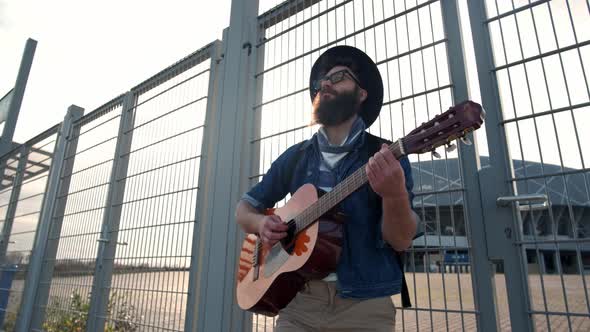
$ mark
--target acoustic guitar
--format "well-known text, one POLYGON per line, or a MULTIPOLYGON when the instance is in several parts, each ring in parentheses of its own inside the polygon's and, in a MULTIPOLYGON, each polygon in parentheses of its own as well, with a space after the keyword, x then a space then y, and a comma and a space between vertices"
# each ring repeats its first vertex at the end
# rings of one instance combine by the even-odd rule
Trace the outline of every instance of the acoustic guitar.
MULTIPOLYGON (((237 302, 241 309, 268 316, 274 316, 292 300, 308 280, 325 278, 330 273, 335 272, 341 249, 345 218, 341 215, 333 213, 334 209, 339 202, 368 182, 364 165, 358 169, 330 191, 318 197, 318 190, 313 184, 305 184, 298 189, 284 206, 276 209, 269 209, 264 213, 278 215, 288 226, 287 236, 272 247, 263 246, 259 238, 253 234, 247 235, 242 245, 237 275, 237 302)), ((480 105, 469 100, 458 104, 419 127, 389 146, 394 155, 398 159, 405 155, 431 152, 436 155, 436 148, 443 145, 453 149, 452 141, 459 138, 468 143, 465 138, 466 133, 479 129, 484 120, 485 113, 480 105)))

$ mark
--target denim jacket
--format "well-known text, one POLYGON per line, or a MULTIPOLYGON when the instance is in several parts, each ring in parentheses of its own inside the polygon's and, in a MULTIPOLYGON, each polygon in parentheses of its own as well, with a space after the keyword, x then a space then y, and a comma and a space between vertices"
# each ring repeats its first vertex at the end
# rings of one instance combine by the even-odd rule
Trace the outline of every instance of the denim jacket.
MULTIPOLYGON (((402 276, 396 252, 383 240, 381 229, 382 217, 382 201, 380 196, 374 192, 368 182, 342 201, 337 210, 347 215, 341 253, 337 269, 337 290, 340 297, 363 299, 394 295, 400 293, 402 276)), ((262 180, 243 196, 243 199, 259 210, 272 207, 289 193, 293 194, 298 188, 307 183, 316 184, 319 176, 319 165, 321 156, 319 151, 316 134, 303 144, 296 144, 288 149, 274 161, 262 180), (295 166, 289 165, 294 160, 299 149, 303 149, 295 166), (289 175, 289 170, 294 170, 293 174, 289 175)), ((367 163, 370 156, 368 142, 369 133, 363 132, 354 149, 338 162, 334 169, 338 183, 367 163)), ((405 174, 406 187, 411 206, 414 195, 412 191, 413 183, 410 164, 407 158, 403 157, 400 162, 405 174)))

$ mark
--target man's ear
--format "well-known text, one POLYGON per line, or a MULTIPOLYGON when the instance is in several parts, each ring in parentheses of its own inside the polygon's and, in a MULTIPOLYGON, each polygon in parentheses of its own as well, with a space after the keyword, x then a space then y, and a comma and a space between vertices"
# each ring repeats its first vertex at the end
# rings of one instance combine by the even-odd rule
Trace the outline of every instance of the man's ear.
POLYGON ((361 103, 362 103, 367 99, 368 93, 366 90, 361 88, 359 91, 360 104, 361 103))

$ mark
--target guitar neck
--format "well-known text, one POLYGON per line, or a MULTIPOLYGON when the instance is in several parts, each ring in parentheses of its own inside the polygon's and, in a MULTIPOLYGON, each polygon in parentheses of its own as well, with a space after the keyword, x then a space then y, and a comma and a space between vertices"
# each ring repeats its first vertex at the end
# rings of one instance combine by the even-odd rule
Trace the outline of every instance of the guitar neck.
MULTIPOLYGON (((359 168, 352 174, 343 181, 337 185, 329 192, 325 194, 294 219, 298 230, 301 230, 310 225, 323 215, 334 207, 352 193, 358 189, 368 181, 365 169, 366 169, 366 164, 359 168)), ((399 140, 388 146, 389 150, 393 152, 394 156, 398 159, 404 155, 405 155, 401 140, 399 140)))

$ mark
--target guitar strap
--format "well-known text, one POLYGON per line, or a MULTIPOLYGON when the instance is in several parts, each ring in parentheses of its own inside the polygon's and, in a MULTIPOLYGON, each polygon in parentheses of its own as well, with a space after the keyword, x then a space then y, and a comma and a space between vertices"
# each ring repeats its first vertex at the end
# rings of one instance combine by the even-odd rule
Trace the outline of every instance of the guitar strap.
MULTIPOLYGON (((397 260, 402 276, 402 287, 401 291, 402 307, 406 308, 411 307, 411 303, 408 290, 404 272, 404 261, 405 261, 403 253, 397 252, 396 250, 397 260)), ((287 177, 287 183, 290 184, 297 164, 303 154, 304 150, 302 147, 306 140, 299 142, 292 160, 287 163, 288 167, 287 177)), ((365 136, 367 140, 368 146, 369 155, 373 155, 381 149, 381 144, 384 143, 390 144, 392 143, 371 134, 365 131, 365 136)))

